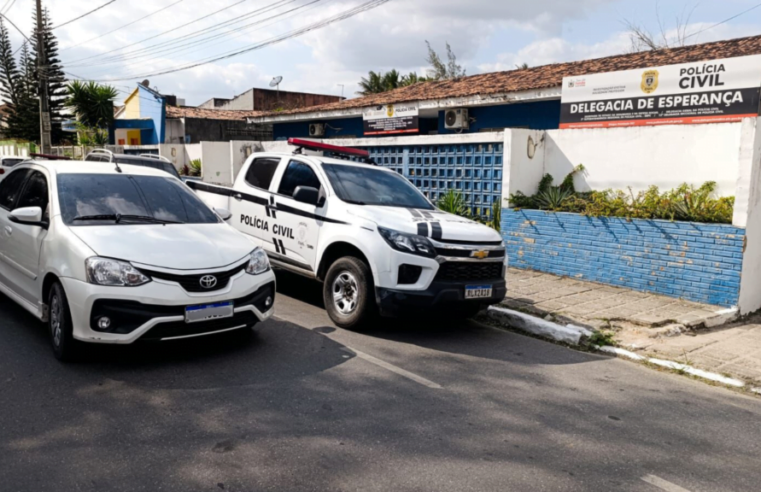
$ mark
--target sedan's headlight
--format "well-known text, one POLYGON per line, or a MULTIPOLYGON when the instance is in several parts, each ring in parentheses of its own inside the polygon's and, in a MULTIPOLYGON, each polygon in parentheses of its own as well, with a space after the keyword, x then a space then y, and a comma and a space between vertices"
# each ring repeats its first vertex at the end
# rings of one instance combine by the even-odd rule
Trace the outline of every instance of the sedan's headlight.
POLYGON ((253 275, 258 275, 266 272, 270 270, 270 264, 266 253, 260 248, 255 249, 251 255, 250 260, 246 268, 246 273, 253 275))
POLYGON ((106 258, 93 257, 86 260, 86 265, 87 281, 92 284, 106 286, 129 287, 140 286, 152 280, 133 267, 130 263, 112 259, 106 258))
POLYGON ((426 237, 418 235, 399 232, 379 227, 378 230, 381 235, 392 248, 402 252, 431 258, 435 258, 437 254, 432 244, 426 237))

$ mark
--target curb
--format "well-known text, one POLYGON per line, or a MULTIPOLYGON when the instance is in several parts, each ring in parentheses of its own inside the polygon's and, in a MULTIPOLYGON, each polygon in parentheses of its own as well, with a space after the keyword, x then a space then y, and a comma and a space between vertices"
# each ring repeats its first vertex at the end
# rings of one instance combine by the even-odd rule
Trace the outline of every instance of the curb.
MULTIPOLYGON (((594 333, 587 329, 569 324, 565 326, 522 313, 504 308, 491 306, 486 313, 492 320, 540 337, 551 339, 555 341, 577 346, 582 345, 582 341, 589 339, 594 333)), ((753 393, 761 395, 761 388, 748 387, 743 381, 675 362, 642 356, 630 351, 616 347, 592 345, 592 347, 598 351, 639 362, 644 362, 677 371, 686 373, 696 377, 736 388, 747 388, 753 393)))

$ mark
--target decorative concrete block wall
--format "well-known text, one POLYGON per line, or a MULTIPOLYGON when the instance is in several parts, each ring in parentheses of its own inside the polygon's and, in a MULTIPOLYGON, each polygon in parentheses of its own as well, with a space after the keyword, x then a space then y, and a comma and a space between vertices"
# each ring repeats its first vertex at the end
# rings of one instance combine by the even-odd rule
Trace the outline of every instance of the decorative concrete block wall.
POLYGON ((743 243, 746 230, 729 225, 702 224, 670 221, 587 217, 577 214, 523 210, 503 209, 502 232, 507 244, 510 267, 534 270, 681 298, 698 302, 730 307, 738 304, 743 258, 743 243))

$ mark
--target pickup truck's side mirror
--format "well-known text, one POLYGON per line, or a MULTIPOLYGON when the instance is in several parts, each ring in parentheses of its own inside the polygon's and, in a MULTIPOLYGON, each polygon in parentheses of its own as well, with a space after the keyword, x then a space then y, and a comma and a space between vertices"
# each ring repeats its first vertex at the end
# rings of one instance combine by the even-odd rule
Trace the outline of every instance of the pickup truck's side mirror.
POLYGON ((36 225, 47 229, 48 223, 43 221, 43 210, 39 207, 24 207, 12 211, 9 217, 10 221, 16 223, 30 225, 36 225))
POLYGON ((214 212, 224 221, 226 221, 232 217, 232 213, 228 210, 223 208, 213 208, 214 212))
POLYGON ((309 205, 320 206, 324 203, 324 198, 320 197, 320 192, 317 188, 311 187, 301 186, 297 186, 294 192, 293 199, 299 202, 304 203, 309 205))

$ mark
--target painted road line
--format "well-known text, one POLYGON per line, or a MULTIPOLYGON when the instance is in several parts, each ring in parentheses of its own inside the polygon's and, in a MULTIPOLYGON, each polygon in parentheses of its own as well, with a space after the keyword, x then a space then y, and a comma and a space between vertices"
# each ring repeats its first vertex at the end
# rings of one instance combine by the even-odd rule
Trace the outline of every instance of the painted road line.
POLYGON ((406 378, 425 386, 434 389, 443 389, 441 386, 429 380, 410 372, 357 350, 346 346, 343 350, 352 352, 359 358, 406 378))
POLYGON ((661 489, 667 492, 691 492, 686 489, 658 477, 654 475, 647 475, 641 478, 641 480, 652 485, 661 489))

